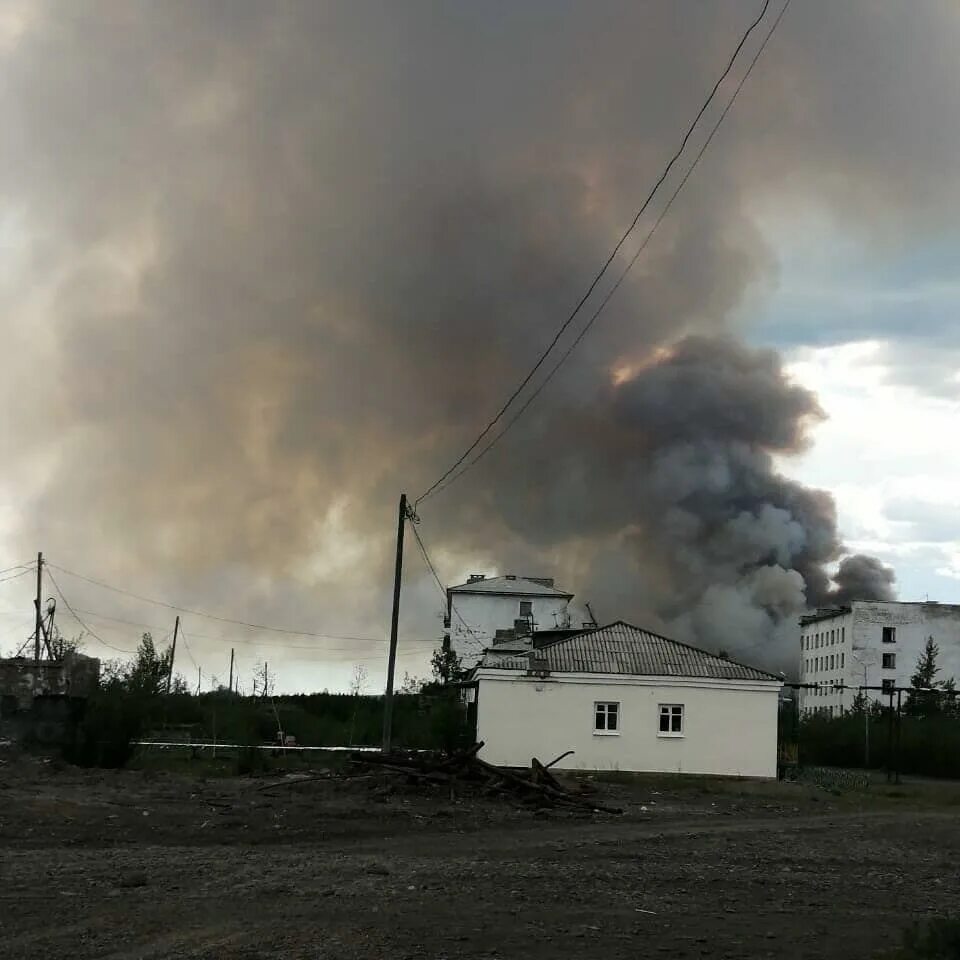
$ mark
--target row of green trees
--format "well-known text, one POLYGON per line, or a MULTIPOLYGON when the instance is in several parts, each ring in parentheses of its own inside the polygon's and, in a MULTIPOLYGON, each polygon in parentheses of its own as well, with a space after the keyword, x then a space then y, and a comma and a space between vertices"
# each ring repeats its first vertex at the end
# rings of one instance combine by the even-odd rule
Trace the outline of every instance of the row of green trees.
MULTIPOLYGON (((132 661, 110 664, 104 671, 99 689, 84 705, 64 754, 72 762, 87 766, 123 767, 135 753, 138 739, 185 738, 251 746, 278 742, 278 736, 290 736, 304 746, 374 746, 380 743, 383 717, 383 697, 361 695, 359 683, 352 684, 351 694, 324 693, 273 696, 269 683, 261 683, 253 696, 243 696, 224 687, 205 693, 190 694, 182 677, 170 677, 171 649, 158 650, 151 634, 144 634, 132 661)), ((428 683, 406 678, 394 702, 393 738, 397 747, 451 749, 467 744, 472 735, 465 709, 452 682, 463 676, 459 661, 452 653, 439 651, 433 657, 433 677, 428 683)))
POLYGON ((800 764, 880 769, 898 768, 902 773, 933 777, 960 778, 960 701, 953 678, 940 679, 939 646, 929 637, 910 680, 911 690, 901 698, 901 712, 886 697, 877 700, 860 691, 848 711, 841 716, 810 715, 799 719, 794 713, 781 717, 781 742, 794 744, 800 764))

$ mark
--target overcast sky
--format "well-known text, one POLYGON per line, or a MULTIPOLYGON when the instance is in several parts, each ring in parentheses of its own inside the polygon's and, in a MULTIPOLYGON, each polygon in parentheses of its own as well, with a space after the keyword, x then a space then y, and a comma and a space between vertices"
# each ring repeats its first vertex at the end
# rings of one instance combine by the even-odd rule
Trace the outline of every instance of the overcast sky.
MULTIPOLYGON (((382 683, 397 495, 421 493, 459 455, 534 361, 632 217, 762 2, 668 3, 76 2, 0 1, 0 316, 3 327, 0 510, 0 569, 44 552, 55 565, 131 592, 231 618, 329 636, 271 634, 186 614, 183 673, 225 677, 231 644, 246 682, 257 660, 269 659, 283 689, 343 688, 355 663, 366 664, 372 688, 382 683)), ((959 11, 953 2, 807 1, 792 4, 702 162, 593 331, 512 432, 460 481, 421 504, 421 530, 444 582, 478 571, 554 576, 607 620, 623 617, 764 663, 782 663, 799 612, 845 589, 830 579, 845 556, 865 554, 893 567, 900 598, 960 602, 960 454, 954 441, 960 404, 957 256, 960 189, 959 11)), ((132 651, 144 623, 163 638, 174 612, 52 570, 79 617, 111 647, 132 651)), ((440 631, 441 595, 409 542, 398 670, 421 674, 440 631)), ((30 575, 0 583, 0 651, 14 650, 30 631, 30 575)), ((87 635, 89 653, 121 656, 87 635)), ((80 631, 61 603, 63 629, 80 631)))

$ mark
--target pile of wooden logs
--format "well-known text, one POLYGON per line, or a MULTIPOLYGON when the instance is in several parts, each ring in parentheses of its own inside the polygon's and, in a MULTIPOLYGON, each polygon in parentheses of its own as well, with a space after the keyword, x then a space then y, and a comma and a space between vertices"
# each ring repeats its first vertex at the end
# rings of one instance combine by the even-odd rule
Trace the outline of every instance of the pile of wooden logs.
POLYGON ((452 795, 475 794, 500 797, 517 805, 528 807, 572 807, 619 815, 622 810, 598 803, 593 798, 571 791, 550 772, 550 764, 544 765, 534 757, 528 770, 500 768, 479 759, 477 754, 484 744, 479 743, 468 749, 448 754, 424 752, 356 753, 350 756, 351 763, 367 769, 374 768, 386 776, 406 784, 449 789, 452 795))

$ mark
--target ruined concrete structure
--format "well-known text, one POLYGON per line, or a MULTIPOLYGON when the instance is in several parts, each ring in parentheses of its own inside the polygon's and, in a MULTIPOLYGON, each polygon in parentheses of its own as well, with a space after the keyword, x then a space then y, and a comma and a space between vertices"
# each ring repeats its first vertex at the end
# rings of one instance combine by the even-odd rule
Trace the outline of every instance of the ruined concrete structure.
POLYGON ((62 740, 77 713, 76 706, 92 694, 99 682, 100 660, 73 653, 60 660, 36 660, 24 658, 0 659, 0 736, 17 740, 31 738, 41 743, 52 744, 62 740))

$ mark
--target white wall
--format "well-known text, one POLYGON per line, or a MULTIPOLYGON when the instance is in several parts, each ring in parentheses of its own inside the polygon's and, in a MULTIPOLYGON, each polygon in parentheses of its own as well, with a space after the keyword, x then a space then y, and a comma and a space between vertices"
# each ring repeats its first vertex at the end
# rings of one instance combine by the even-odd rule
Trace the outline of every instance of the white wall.
MULTIPOLYGON (((884 679, 892 679, 897 686, 908 686, 928 637, 932 637, 940 648, 938 681, 954 677, 960 683, 960 606, 923 603, 854 601, 851 613, 823 619, 801 628, 801 680, 808 683, 844 683, 854 688, 861 685, 880 686, 884 679), (845 641, 817 649, 804 650, 805 638, 828 633, 832 630, 839 631, 845 641), (808 661, 843 653, 843 667, 806 669, 808 661), (883 626, 895 627, 895 642, 889 645, 882 642, 883 626), (895 668, 882 667, 884 653, 895 653, 895 668)), ((834 714, 850 708, 857 690, 833 691, 827 689, 822 693, 802 691, 799 705, 804 709, 833 708, 834 714)), ((878 691, 868 691, 868 698, 887 702, 878 691)))
POLYGON ((863 685, 863 667, 859 660, 860 652, 853 649, 854 616, 851 612, 821 619, 801 627, 800 674, 801 682, 821 685, 817 691, 803 690, 798 691, 800 709, 806 711, 821 710, 838 714, 844 709, 848 709, 857 691, 833 689, 834 685, 863 685))
POLYGON ((520 601, 532 602, 533 618, 537 629, 553 629, 557 624, 557 618, 565 613, 569 602, 566 598, 525 595, 500 596, 489 594, 469 594, 453 592, 451 596, 451 612, 449 632, 452 650, 460 656, 464 667, 473 666, 482 656, 484 648, 492 646, 497 630, 513 629, 515 620, 520 618, 520 601), (464 623, 471 629, 469 633, 464 623))
POLYGON ((777 765, 777 720, 779 683, 775 681, 754 683, 660 678, 591 678, 554 674, 545 681, 507 672, 480 671, 477 699, 478 737, 485 745, 480 755, 491 764, 527 767, 534 756, 546 764, 571 748, 576 752, 556 765, 561 768, 776 777, 777 765), (620 702, 620 734, 613 736, 594 733, 594 704, 598 701, 620 702), (658 736, 660 703, 685 705, 684 736, 680 738, 658 736))

